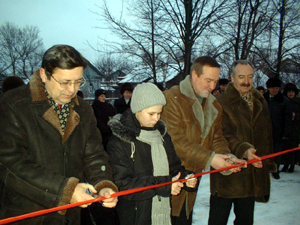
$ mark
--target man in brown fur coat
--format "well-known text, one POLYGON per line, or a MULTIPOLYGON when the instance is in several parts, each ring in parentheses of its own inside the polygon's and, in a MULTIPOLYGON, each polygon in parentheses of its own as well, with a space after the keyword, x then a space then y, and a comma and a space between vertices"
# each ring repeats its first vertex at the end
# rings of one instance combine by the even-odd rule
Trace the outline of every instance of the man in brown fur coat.
MULTIPOLYGON (((244 158, 248 160, 255 158, 260 159, 259 157, 273 153, 272 145, 271 122, 267 103, 261 93, 253 87, 254 69, 250 62, 244 60, 240 60, 233 63, 230 71, 232 82, 228 84, 224 92, 217 98, 223 109, 223 133, 228 142, 231 153, 235 155, 239 158, 244 158)), ((211 174, 211 191, 210 208, 209 225, 226 225, 231 208, 233 203, 236 217, 234 224, 239 225, 248 225, 253 224, 254 201, 267 202, 270 194, 270 172, 276 170, 276 166, 272 159, 261 161, 249 165, 239 173, 233 174, 230 176, 221 176, 218 174, 211 174)))
MULTIPOLYGON (((83 75, 83 71, 87 64, 85 60, 77 50, 70 46, 62 45, 56 45, 46 51, 42 61, 42 67, 34 73, 29 83, 4 94, 0 102, 0 183, 1 202, 0 219, 6 218, 64 205, 93 199, 92 195, 86 194, 87 190, 105 197, 109 197, 118 190, 112 181, 112 172, 108 162, 108 157, 101 143, 101 136, 96 126, 96 122, 91 106, 76 95, 77 91, 85 82, 83 75)), ((14 224, 57 224, 80 224, 80 208, 76 207, 67 210, 51 213, 41 216, 21 221, 14 224)), ((115 197, 103 201, 105 207, 114 207, 118 201, 115 197)), ((87 204, 80 206, 87 208, 87 204)))
MULTIPOLYGON (((189 75, 179 84, 164 92, 167 102, 162 115, 162 119, 167 125, 168 131, 172 138, 177 155, 180 157, 183 166, 187 169, 196 173, 199 173, 212 167, 217 169, 232 165, 233 161, 227 160, 230 157, 224 153, 230 153, 227 142, 222 133, 222 107, 211 93, 214 90, 219 79, 220 71, 220 66, 214 58, 205 56, 197 58, 191 68, 191 75, 189 75)), ((172 225, 186 225, 192 223, 192 212, 197 192, 189 192, 183 189, 178 196, 172 196, 172 225)), ((244 160, 233 159, 237 162, 245 164, 244 160)), ((235 168, 230 172, 238 172, 241 168, 235 168)))

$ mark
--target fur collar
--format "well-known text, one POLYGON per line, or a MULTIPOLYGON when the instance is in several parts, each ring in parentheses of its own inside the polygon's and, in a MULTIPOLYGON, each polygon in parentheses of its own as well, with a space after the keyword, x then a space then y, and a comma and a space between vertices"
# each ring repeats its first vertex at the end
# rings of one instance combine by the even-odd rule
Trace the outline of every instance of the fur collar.
MULTIPOLYGON (((36 102, 48 100, 46 95, 44 89, 40 75, 39 70, 36 70, 31 78, 29 83, 30 87, 31 97, 33 102, 36 102)), ((75 105, 79 105, 79 103, 76 95, 72 100, 72 105, 77 104, 75 105)))
MULTIPOLYGON (((233 103, 241 99, 241 96, 239 92, 235 87, 233 82, 230 82, 227 86, 225 91, 227 100, 228 100, 229 104, 233 103)), ((262 94, 257 90, 253 87, 250 90, 251 94, 252 93, 254 101, 255 100, 259 100, 261 103, 264 99, 264 98, 262 94)))
MULTIPOLYGON (((142 128, 139 126, 134 114, 132 113, 130 109, 121 114, 118 114, 111 119, 108 123, 111 129, 113 134, 122 140, 129 143, 133 142, 140 133, 140 132, 142 128)), ((163 138, 167 131, 166 124, 161 120, 160 119, 153 129, 158 129, 161 134, 163 138)))
POLYGON ((202 132, 201 133, 202 138, 205 138, 208 134, 212 125, 219 113, 217 109, 214 104, 216 102, 216 98, 212 95, 210 94, 208 98, 206 98, 206 102, 204 108, 202 106, 196 96, 191 84, 190 75, 189 75, 181 82, 180 83, 180 92, 184 95, 193 100, 194 100, 194 104, 192 106, 193 112, 199 123, 201 127, 202 132))
MULTIPOLYGON (((62 130, 58 117, 56 113, 49 103, 49 106, 46 111, 42 111, 42 118, 49 122, 52 126, 58 130, 62 137, 62 143, 65 143, 72 133, 75 128, 79 123, 80 121, 80 117, 78 113, 73 109, 75 105, 79 105, 79 104, 78 100, 76 95, 72 100, 71 102, 70 109, 70 114, 65 128, 65 132, 63 134, 62 130)), ((37 70, 33 75, 31 78, 29 83, 32 101, 32 102, 36 103, 41 102, 43 101, 48 102, 48 101, 40 76, 39 70, 37 70)), ((40 110, 42 110, 41 107, 40 110)))

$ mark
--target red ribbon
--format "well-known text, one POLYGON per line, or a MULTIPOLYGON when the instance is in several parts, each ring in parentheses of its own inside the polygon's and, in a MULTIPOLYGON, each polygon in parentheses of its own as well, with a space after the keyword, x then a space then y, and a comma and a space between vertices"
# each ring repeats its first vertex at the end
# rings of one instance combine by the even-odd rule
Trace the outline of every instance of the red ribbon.
MULTIPOLYGON (((22 215, 1 220, 0 219, 0 224, 6 224, 10 223, 29 218, 35 217, 46 214, 58 211, 64 210, 82 205, 102 201, 106 199, 105 197, 97 197, 99 198, 84 201, 65 205, 48 209, 38 211, 22 215)), ((131 194, 168 185, 169 185, 176 182, 185 182, 188 180, 186 179, 181 179, 183 180, 178 180, 150 186, 137 188, 132 189, 119 192, 112 194, 111 197, 117 197, 131 194)), ((205 172, 193 175, 192 177, 188 178, 189 179, 202 176, 203 175, 215 173, 234 168, 245 165, 243 164, 237 164, 235 165, 234 165, 215 170, 205 172)), ((260 159, 263 160, 274 157, 294 151, 299 150, 300 148, 300 147, 296 147, 298 148, 295 148, 264 156, 261 156, 260 159)), ((254 159, 247 161, 247 164, 251 164, 260 161, 260 160, 254 158, 254 159)))

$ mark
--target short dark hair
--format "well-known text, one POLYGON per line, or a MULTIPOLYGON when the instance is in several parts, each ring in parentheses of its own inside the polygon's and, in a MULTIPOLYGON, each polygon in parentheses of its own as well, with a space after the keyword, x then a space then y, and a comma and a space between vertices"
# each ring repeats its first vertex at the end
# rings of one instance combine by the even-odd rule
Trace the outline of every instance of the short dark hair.
POLYGON ((250 61, 246 60, 237 60, 233 62, 230 68, 229 75, 232 75, 233 77, 235 76, 234 71, 235 67, 239 64, 246 65, 250 65, 253 69, 254 71, 254 67, 253 65, 250 61))
POLYGON ((40 67, 44 68, 46 75, 49 80, 55 68, 66 69, 72 69, 77 67, 81 67, 85 68, 87 66, 87 62, 85 58, 74 48, 72 46, 64 45, 54 45, 49 49, 45 52, 42 61, 42 66, 40 67))
POLYGON ((133 92, 134 87, 133 86, 131 83, 126 83, 122 84, 120 91, 121 95, 123 95, 123 94, 126 90, 130 92, 133 92))
POLYGON ((2 84, 2 91, 3 93, 9 90, 16 88, 20 86, 25 85, 24 81, 19 77, 17 76, 10 76, 5 78, 2 84))
POLYGON ((256 89, 260 91, 261 89, 264 93, 265 92, 265 88, 262 86, 258 86, 256 89))
POLYGON ((219 78, 219 85, 227 85, 229 82, 229 80, 225 78, 221 78, 220 80, 219 78))
POLYGON ((194 69, 195 70, 198 77, 203 73, 203 67, 206 66, 219 68, 221 67, 215 59, 209 56, 203 56, 196 59, 191 67, 191 73, 194 69))
POLYGON ((299 92, 299 90, 296 85, 292 83, 289 83, 285 85, 283 92, 284 95, 287 96, 287 94, 289 91, 293 91, 295 92, 295 96, 297 96, 299 92))

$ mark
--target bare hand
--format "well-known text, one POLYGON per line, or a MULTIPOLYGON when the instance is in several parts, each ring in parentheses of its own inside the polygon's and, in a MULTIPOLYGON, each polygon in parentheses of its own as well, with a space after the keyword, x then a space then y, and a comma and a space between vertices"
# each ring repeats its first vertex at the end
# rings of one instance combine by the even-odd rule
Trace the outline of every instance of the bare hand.
MULTIPOLYGON (((89 184, 83 183, 78 183, 77 186, 76 186, 71 199, 70 202, 71 203, 75 203, 90 200, 95 198, 88 194, 86 192, 87 189, 90 189, 91 192, 96 193, 98 193, 97 192, 93 186, 89 184)), ((87 204, 81 205, 78 207, 85 208, 92 204, 91 203, 87 204)))
POLYGON ((261 158, 256 155, 255 154, 257 150, 252 148, 250 149, 248 149, 245 153, 245 155, 248 160, 252 160, 254 158, 260 160, 260 161, 253 163, 251 164, 255 167, 258 168, 262 168, 263 166, 261 159, 261 158))
POLYGON ((192 179, 188 179, 186 182, 186 186, 190 188, 195 188, 195 187, 197 183, 197 178, 190 178, 192 179))
MULTIPOLYGON (((215 154, 211 162, 211 166, 216 169, 218 169, 234 165, 235 163, 240 164, 244 164, 243 168, 244 167, 245 169, 247 166, 247 162, 244 160, 239 159, 231 157, 230 156, 230 155, 219 154, 215 154)), ((241 167, 236 167, 229 170, 234 173, 239 172, 241 171, 241 167)))
MULTIPOLYGON (((184 185, 180 182, 174 182, 176 183, 172 183, 171 190, 171 194, 174 195, 178 195, 181 191, 181 189, 184 185)), ((176 176, 172 178, 172 181, 175 181, 179 179, 181 174, 180 171, 176 176)))
POLYGON ((110 188, 104 188, 100 190, 99 195, 108 199, 103 200, 102 206, 104 207, 111 208, 115 207, 118 201, 117 197, 110 198, 112 197, 110 196, 114 193, 116 193, 110 188))

